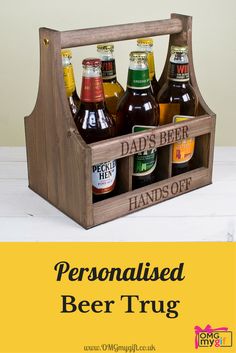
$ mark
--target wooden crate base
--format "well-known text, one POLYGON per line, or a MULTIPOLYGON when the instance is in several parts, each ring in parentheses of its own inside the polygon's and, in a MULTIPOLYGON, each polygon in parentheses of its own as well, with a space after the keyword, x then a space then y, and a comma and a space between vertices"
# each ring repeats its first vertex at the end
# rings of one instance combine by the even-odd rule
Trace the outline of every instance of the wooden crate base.
POLYGON ((94 226, 114 219, 140 210, 147 207, 154 205, 194 190, 212 183, 208 168, 203 167, 171 178, 167 180, 155 183, 111 198, 94 204, 93 208, 94 222, 94 226))

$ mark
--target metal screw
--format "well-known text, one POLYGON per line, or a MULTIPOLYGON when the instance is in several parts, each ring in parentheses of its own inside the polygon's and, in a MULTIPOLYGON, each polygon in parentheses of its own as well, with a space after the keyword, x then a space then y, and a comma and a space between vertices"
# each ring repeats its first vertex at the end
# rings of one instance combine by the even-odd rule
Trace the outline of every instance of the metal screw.
POLYGON ((44 38, 43 41, 45 46, 49 46, 49 42, 50 42, 48 38, 44 38))

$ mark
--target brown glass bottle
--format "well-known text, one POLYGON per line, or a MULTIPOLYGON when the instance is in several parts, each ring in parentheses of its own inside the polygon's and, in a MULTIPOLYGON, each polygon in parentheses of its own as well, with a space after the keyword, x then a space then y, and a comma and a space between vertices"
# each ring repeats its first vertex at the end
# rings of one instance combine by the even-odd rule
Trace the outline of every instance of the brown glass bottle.
MULTIPOLYGON (((189 119, 197 115, 197 110, 198 100, 193 88, 189 81, 189 66, 187 53, 189 49, 185 46, 172 46, 167 81, 163 86, 160 91, 157 98, 160 106, 160 125, 168 124, 173 122, 177 122, 189 119), (175 118, 173 117, 177 115, 180 117, 175 118)), ((187 138, 187 140, 174 145, 173 147, 172 166, 172 176, 186 172, 191 169, 191 159, 193 154, 194 142, 187 138)))
POLYGON ((124 90, 120 83, 118 82, 116 72, 116 67, 114 55, 114 44, 97 44, 97 50, 100 55, 100 57, 102 64, 101 68, 102 74, 103 84, 105 99, 106 106, 109 112, 113 117, 116 122, 117 105, 120 99, 124 94, 124 90))
MULTIPOLYGON (((148 129, 149 126, 157 126, 159 122, 159 108, 151 92, 150 87, 149 71, 147 64, 147 54, 144 52, 131 52, 130 57, 130 64, 128 74, 127 89, 118 106, 117 115, 117 121, 120 125, 119 128, 120 134, 126 134, 137 131, 134 129, 143 130, 148 129)), ((134 155, 133 187, 133 189, 147 185, 156 181, 157 175, 156 169, 157 161, 157 154, 156 150, 151 150, 134 155)))
POLYGON ((64 78, 64 82, 66 90, 67 97, 72 114, 74 116, 76 115, 80 104, 80 100, 76 90, 75 82, 74 77, 74 73, 72 64, 71 60, 72 58, 72 54, 71 50, 62 50, 61 52, 62 58, 63 72, 64 78))
MULTIPOLYGON (((75 123, 81 135, 87 144, 114 137, 115 133, 115 122, 106 109, 104 102, 104 94, 101 73, 101 63, 100 59, 94 58, 83 59, 83 76, 81 90, 81 104, 75 119, 75 123)), ((93 199, 94 202, 102 200, 113 195, 114 193, 116 182, 116 160, 108 161, 93 166, 92 173, 93 199)))

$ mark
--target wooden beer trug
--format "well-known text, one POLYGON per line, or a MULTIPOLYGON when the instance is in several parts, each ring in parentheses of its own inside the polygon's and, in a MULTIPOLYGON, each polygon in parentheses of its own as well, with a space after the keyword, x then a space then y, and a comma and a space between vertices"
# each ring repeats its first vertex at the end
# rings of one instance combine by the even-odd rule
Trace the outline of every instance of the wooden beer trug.
POLYGON ((40 28, 40 78, 38 95, 35 107, 31 115, 25 117, 25 126, 29 183, 30 188, 85 228, 89 228, 193 190, 211 183, 215 129, 215 115, 205 103, 200 93, 195 77, 192 54, 192 17, 172 13, 171 19, 130 24, 66 31, 57 31, 45 28, 40 28), (160 86, 166 81, 171 45, 188 45, 189 53, 190 80, 199 99, 198 117, 176 124, 170 124, 147 131, 121 136, 91 144, 86 144, 77 130, 68 103, 64 86, 63 71, 61 60, 61 49, 110 42, 169 34, 169 47, 165 65, 160 80, 160 86), (141 151, 148 150, 148 141, 151 135, 155 139, 158 150, 158 168, 160 181, 132 191, 132 177, 134 146, 141 146, 141 151), (118 195, 96 203, 92 203, 92 165, 116 159, 118 163, 117 171, 118 195), (186 173, 171 178, 171 146, 180 137, 183 132, 189 137, 195 137, 196 144, 193 159, 194 169, 186 173))

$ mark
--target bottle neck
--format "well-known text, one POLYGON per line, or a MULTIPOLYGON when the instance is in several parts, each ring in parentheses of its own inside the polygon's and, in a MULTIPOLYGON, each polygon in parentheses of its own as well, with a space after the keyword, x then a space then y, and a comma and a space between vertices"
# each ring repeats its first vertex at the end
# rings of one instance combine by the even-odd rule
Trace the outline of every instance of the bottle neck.
POLYGON ((148 51, 147 61, 148 59, 149 72, 149 76, 151 81, 152 81, 155 75, 155 69, 154 56, 152 51, 150 51, 149 53, 148 51))
POLYGON ((154 61, 153 46, 151 45, 144 45, 138 44, 138 50, 143 51, 145 51, 147 54, 147 58, 149 70, 149 77, 151 81, 152 81, 155 75, 155 65, 154 61))
POLYGON ((71 97, 76 90, 74 75, 73 67, 71 63, 70 62, 68 63, 63 65, 63 70, 64 82, 66 90, 67 97, 71 97))
POLYGON ((104 94, 102 80, 100 69, 98 70, 94 69, 94 70, 90 69, 88 70, 84 69, 81 88, 81 96, 80 98, 82 103, 96 103, 103 102, 104 100, 104 94))
POLYGON ((115 59, 113 58, 102 59, 101 72, 102 70, 102 78, 104 82, 107 82, 116 81, 116 68, 115 59))
POLYGON ((140 90, 149 89, 150 87, 149 70, 146 64, 138 64, 131 61, 130 64, 128 72, 127 88, 133 89, 136 90, 140 90))

